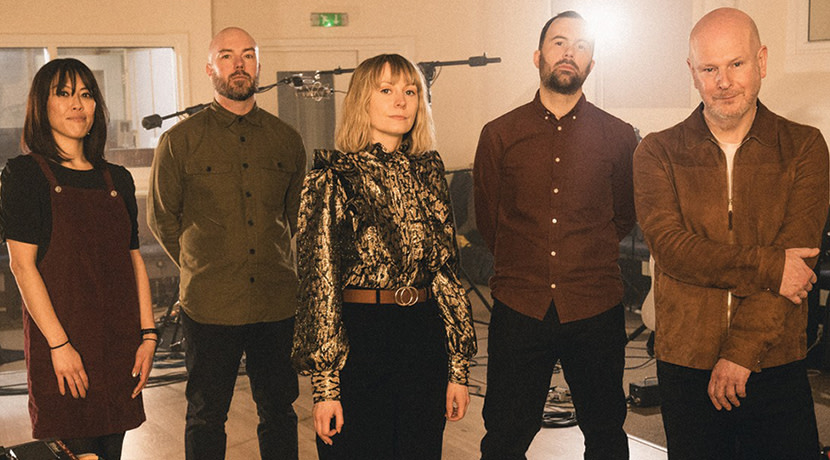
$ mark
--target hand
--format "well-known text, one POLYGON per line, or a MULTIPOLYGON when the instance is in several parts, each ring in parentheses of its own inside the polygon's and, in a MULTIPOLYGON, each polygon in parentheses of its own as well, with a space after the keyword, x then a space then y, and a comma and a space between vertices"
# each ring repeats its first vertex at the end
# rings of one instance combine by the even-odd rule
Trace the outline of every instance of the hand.
POLYGON ((450 421, 456 421, 460 420, 465 416, 470 400, 467 386, 450 382, 447 387, 446 398, 446 418, 450 421))
POLYGON ((147 339, 141 342, 136 352, 134 365, 132 371, 132 378, 140 377, 138 383, 132 393, 131 397, 135 399, 145 386, 148 380, 152 367, 154 355, 156 348, 157 342, 150 340, 151 336, 143 337, 147 339))
POLYGON ((74 399, 85 398, 89 385, 89 380, 84 368, 81 356, 74 348, 71 343, 67 344, 51 351, 51 356, 53 367, 55 372, 60 393, 62 395, 66 395, 66 386, 74 399))
POLYGON ((791 248, 786 250, 785 263, 781 284, 779 290, 779 294, 785 297, 796 305, 800 305, 807 296, 808 292, 812 290, 812 286, 817 280, 815 273, 804 261, 804 259, 815 257, 819 254, 819 249, 815 248, 791 248))
POLYGON ((316 433, 326 445, 332 445, 332 441, 331 437, 340 432, 344 423, 342 406, 339 400, 330 400, 328 401, 321 401, 314 404, 312 412, 316 433), (335 428, 331 429, 331 420, 335 418, 335 428))
POLYGON ((708 395, 715 408, 719 411, 724 408, 728 411, 732 410, 732 406, 739 407, 740 403, 739 398, 746 398, 746 383, 751 373, 749 369, 732 362, 722 358, 721 357, 713 368, 708 388, 708 395))

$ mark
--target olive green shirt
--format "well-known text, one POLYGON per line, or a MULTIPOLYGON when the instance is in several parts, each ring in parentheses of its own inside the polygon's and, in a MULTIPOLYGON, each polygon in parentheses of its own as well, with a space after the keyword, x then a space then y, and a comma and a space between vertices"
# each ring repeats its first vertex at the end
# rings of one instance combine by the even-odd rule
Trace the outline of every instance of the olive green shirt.
POLYGON ((201 324, 238 325, 281 320, 291 317, 296 309, 297 276, 290 241, 296 229, 300 192, 305 171, 306 157, 301 137, 295 130, 274 116, 256 106, 244 117, 233 114, 214 101, 210 107, 177 124, 162 135, 155 152, 147 201, 148 222, 150 229, 180 270, 180 301, 187 315, 201 324))

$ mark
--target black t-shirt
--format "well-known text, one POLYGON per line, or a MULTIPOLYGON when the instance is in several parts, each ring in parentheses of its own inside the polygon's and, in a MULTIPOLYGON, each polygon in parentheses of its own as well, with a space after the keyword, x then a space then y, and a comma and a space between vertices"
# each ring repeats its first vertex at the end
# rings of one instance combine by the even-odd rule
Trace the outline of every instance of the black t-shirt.
MULTIPOLYGON (((8 239, 38 245, 37 262, 41 261, 48 248, 51 236, 52 225, 50 189, 48 180, 34 158, 28 155, 21 155, 8 161, 0 176, 0 236, 4 242, 8 239)), ((112 177, 114 187, 125 203, 131 221, 132 229, 130 249, 139 249, 136 199, 134 181, 128 170, 121 166, 106 163, 112 177)), ((47 161, 58 183, 68 187, 106 190, 106 182, 100 169, 81 171, 67 168, 51 161, 47 161)))

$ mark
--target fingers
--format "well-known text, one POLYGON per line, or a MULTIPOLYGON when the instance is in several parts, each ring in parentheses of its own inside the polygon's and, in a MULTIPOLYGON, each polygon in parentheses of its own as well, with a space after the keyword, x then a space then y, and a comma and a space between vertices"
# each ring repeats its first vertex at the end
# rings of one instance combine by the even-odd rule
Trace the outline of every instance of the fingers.
POLYGON ((723 409, 724 407, 719 396, 719 390, 716 386, 714 382, 710 380, 708 388, 708 395, 714 407, 719 411, 723 409))
POLYGON ((331 419, 324 421, 315 419, 315 430, 318 436, 324 443, 331 446, 333 442, 330 436, 334 436, 337 432, 337 430, 331 428, 331 419))
POLYGON ((468 407, 469 403, 469 395, 458 399, 454 401, 448 401, 447 408, 446 417, 448 421, 457 421, 462 419, 466 415, 466 411, 468 407))
POLYGON ((60 394, 63 396, 67 393, 66 392, 64 384, 64 379, 61 375, 57 375, 58 386, 60 394))
POLYGON ((795 255, 802 258, 802 259, 807 258, 811 258, 817 256, 820 252, 819 248, 793 248, 792 250, 795 255))
POLYGON ((146 342, 143 342, 141 347, 137 350, 134 365, 131 374, 133 378, 139 377, 139 381, 133 391, 131 397, 135 399, 147 384, 152 368, 153 358, 154 352, 147 352, 142 348, 146 342))
POLYGON ((344 419, 342 409, 342 407, 337 411, 335 413, 335 432, 340 433, 344 424, 344 419))
MULTIPOLYGON (((85 398, 87 394, 88 386, 88 382, 89 381, 85 380, 85 374, 83 379, 81 376, 70 376, 64 377, 70 392, 71 396, 76 399, 81 398, 85 398)), ((59 389, 63 390, 63 385, 59 385, 59 389)), ((61 395, 65 395, 65 391, 61 391, 61 395)))
POLYGON ((713 368, 708 387, 707 388, 708 395, 714 407, 718 410, 726 409, 728 411, 735 407, 740 407, 740 398, 746 397, 746 383, 751 373, 749 369, 724 359, 720 359, 713 368))
POLYGON ((143 389, 148 381, 149 375, 149 368, 142 370, 139 374, 140 378, 138 383, 134 389, 131 396, 133 399, 137 397, 143 389))
POLYGON ((332 445, 333 441, 331 437, 341 432, 344 421, 342 407, 339 401, 322 401, 315 404, 312 411, 316 433, 325 444, 332 445), (334 421, 334 427, 331 426, 334 421))
POLYGON ((88 377, 84 369, 82 368, 79 373, 80 383, 81 385, 79 389, 80 396, 85 399, 89 386, 89 382, 88 377))
POLYGON ((469 404, 469 394, 467 386, 453 383, 449 383, 447 388, 446 399, 446 411, 445 416, 448 421, 457 421, 462 419, 466 413, 467 408, 469 404))

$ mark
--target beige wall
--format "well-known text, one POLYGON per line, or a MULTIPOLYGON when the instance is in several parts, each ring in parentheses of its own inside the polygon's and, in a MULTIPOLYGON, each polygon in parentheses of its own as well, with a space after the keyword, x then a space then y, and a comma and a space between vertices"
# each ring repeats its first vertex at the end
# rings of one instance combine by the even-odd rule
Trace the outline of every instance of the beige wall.
POLYGON ((0 0, 0 46, 55 46, 57 41, 75 46, 176 46, 185 52, 180 55, 180 66, 183 76, 181 95, 185 102, 203 99, 205 94, 210 94, 210 82, 202 78, 193 78, 193 74, 204 75, 205 53, 199 52, 211 38, 211 0, 143 0, 139 1, 111 0, 107 1, 77 0, 69 4, 45 0, 18 1, 14 0, 0 0))
MULTIPOLYGON (((445 67, 433 88, 433 110, 437 126, 440 149, 449 168, 470 166, 480 130, 485 122, 530 99, 538 86, 538 75, 531 60, 541 26, 557 6, 569 4, 561 0, 424 0, 414 1, 387 0, 372 8, 366 0, 340 0, 333 2, 310 0, 111 0, 107 2, 78 0, 68 9, 45 0, 0 0, 3 21, 0 30, 0 47, 20 42, 21 38, 58 35, 80 40, 107 37, 178 36, 185 44, 181 62, 184 80, 182 107, 209 100, 213 94, 204 70, 207 44, 212 34, 225 26, 236 25, 248 29, 269 52, 264 55, 262 85, 275 81, 274 70, 297 70, 282 62, 286 49, 292 49, 295 55, 308 47, 316 48, 314 64, 320 68, 350 67, 389 44, 389 50, 406 52, 413 61, 458 60, 483 53, 501 58, 503 62, 485 67, 445 67), (322 11, 348 12, 349 27, 325 29, 310 26, 309 14, 322 11)), ((786 24, 801 0, 687 0, 694 9, 694 21, 709 8, 721 5, 736 5, 756 18, 764 42, 770 47, 769 72, 760 97, 770 108, 789 118, 821 127, 827 136, 830 132, 830 68, 803 68, 788 61, 794 39, 786 24)), ((689 79, 681 77, 663 83, 691 95, 688 105, 676 107, 604 107, 642 129, 644 134, 680 121, 698 101, 689 79)), ((658 75, 665 66, 685 66, 684 52, 655 61, 630 63, 645 72, 658 75)), ((647 100, 653 88, 635 80, 625 89, 647 100)), ((260 103, 270 110, 276 109, 276 93, 260 94, 260 103)), ((592 81, 588 96, 602 105, 602 85, 592 81)), ((659 9, 635 12, 647 21, 661 21, 659 9)), ((613 77, 614 68, 605 68, 605 78, 613 77)), ((815 57, 830 63, 830 54, 815 57)), ((608 62, 598 61, 598 69, 608 62)))

